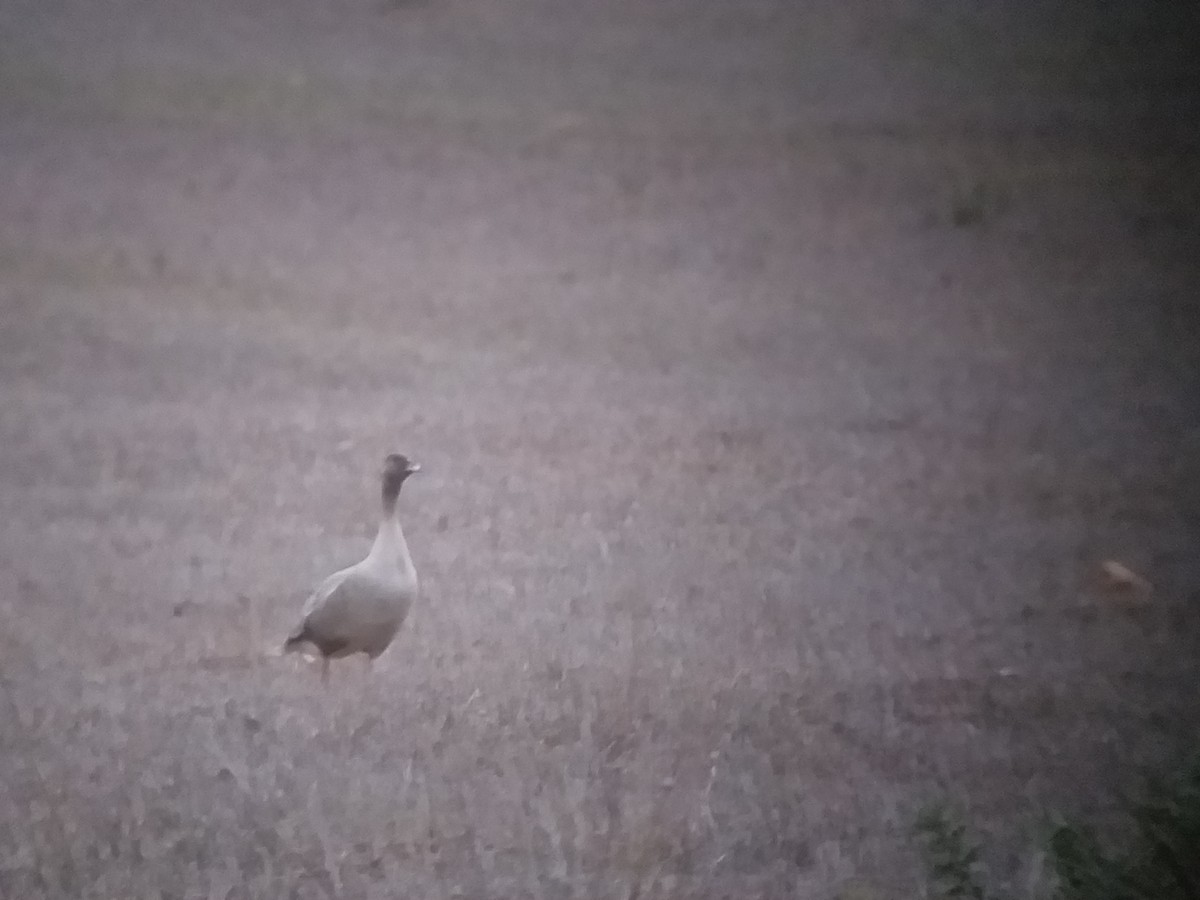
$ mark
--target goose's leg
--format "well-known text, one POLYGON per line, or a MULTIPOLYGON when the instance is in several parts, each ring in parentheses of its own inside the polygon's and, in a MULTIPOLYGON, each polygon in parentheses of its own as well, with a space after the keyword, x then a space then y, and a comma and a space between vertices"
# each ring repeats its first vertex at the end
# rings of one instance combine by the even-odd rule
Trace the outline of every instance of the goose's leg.
POLYGON ((329 680, 329 657, 322 655, 321 662, 321 680, 323 685, 327 685, 329 680))

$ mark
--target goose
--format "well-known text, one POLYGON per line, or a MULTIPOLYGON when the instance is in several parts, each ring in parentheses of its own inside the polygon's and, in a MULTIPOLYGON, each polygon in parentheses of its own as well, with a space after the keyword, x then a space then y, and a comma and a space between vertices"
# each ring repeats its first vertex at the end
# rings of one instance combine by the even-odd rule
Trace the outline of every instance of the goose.
POLYGON ((364 560, 327 577, 308 599, 301 613, 301 621, 285 641, 282 652, 292 652, 308 646, 314 647, 321 657, 322 682, 328 681, 329 660, 365 653, 369 666, 390 645, 418 594, 418 578, 396 512, 398 496, 405 480, 421 468, 402 454, 390 454, 385 459, 382 472, 382 516, 373 545, 364 560))

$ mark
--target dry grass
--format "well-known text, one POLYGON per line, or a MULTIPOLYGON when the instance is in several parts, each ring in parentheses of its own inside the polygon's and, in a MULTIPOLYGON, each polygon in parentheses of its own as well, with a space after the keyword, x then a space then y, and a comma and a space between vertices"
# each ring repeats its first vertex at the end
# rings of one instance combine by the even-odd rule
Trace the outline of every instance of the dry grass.
POLYGON ((262 5, 257 14, 165 2, 113 20, 71 3, 37 21, 0 13, 8 81, 0 139, 0 303, 0 897, 652 897, 909 896, 920 887, 908 826, 929 794, 950 788, 1006 851, 1013 812, 1046 802, 1104 812, 1111 771, 1168 756, 1195 733, 1195 437, 1190 427, 1197 353, 1185 330, 1194 276, 1186 219, 1160 196, 1182 156, 1082 113, 1077 132, 917 115, 940 85, 869 63, 890 51, 866 5, 803 13, 766 2, 694 16, 675 4, 607 4, 588 21, 522 2, 503 17, 484 4, 262 5), (370 680, 353 661, 337 667, 329 690, 298 659, 273 655, 314 580, 362 555, 373 529, 373 471, 390 450, 411 453, 427 470, 405 490, 405 524, 427 594, 370 680), (1154 582, 1150 602, 1116 605, 1090 593, 1107 558, 1154 582), (1003 198, 954 228, 960 184, 1003 198), (381 104, 413 76, 419 108, 381 104))

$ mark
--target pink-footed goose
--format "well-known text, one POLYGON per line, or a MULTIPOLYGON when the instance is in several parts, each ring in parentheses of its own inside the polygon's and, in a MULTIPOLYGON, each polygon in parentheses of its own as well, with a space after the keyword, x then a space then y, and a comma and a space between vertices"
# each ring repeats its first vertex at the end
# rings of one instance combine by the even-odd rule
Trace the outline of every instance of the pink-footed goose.
POLYGON ((387 648, 403 623, 418 592, 418 579, 396 512, 398 496, 405 480, 421 467, 400 454, 390 454, 384 462, 382 477, 382 518, 372 547, 365 559, 328 577, 308 599, 303 609, 300 623, 287 639, 283 648, 286 653, 308 645, 315 648, 322 660, 322 680, 327 679, 329 660, 361 653, 367 654, 369 664, 387 648))

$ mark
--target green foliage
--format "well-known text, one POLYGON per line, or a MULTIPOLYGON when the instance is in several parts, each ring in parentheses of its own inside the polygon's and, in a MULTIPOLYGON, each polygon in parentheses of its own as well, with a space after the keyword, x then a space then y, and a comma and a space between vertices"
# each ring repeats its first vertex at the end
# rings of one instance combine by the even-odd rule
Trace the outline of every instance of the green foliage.
MULTIPOLYGON (((1117 849, 1107 848, 1091 827, 1059 818, 1053 825, 1045 847, 1056 881, 1047 896, 1053 900, 1200 900, 1200 754, 1182 770, 1170 777, 1150 779, 1140 799, 1127 804, 1133 827, 1127 840, 1117 849)), ((968 837, 967 826, 944 805, 927 806, 918 816, 915 829, 921 840, 931 897, 977 900, 1000 897, 986 890, 979 862, 981 845, 968 837)))
POLYGON ((1119 886, 1122 880, 1120 872, 1104 853, 1092 829, 1061 822, 1053 830, 1049 839, 1049 855, 1058 878, 1057 899, 1064 900, 1071 898, 1087 898, 1097 900, 1107 897, 1126 896, 1119 886))
POLYGON ((971 900, 986 900, 987 896, 979 878, 979 865, 980 846, 968 837, 966 827, 958 816, 954 814, 943 804, 932 804, 921 811, 915 824, 915 830, 921 842, 929 876, 935 896, 945 898, 967 898, 971 900))
POLYGON ((1200 758, 1200 754, 1183 771, 1167 779, 1151 779, 1143 799, 1129 804, 1135 831, 1128 847, 1115 854, 1106 851, 1090 829, 1069 823, 1058 823, 1050 837, 1051 856, 1059 881, 1057 900, 1200 900, 1200 758))

